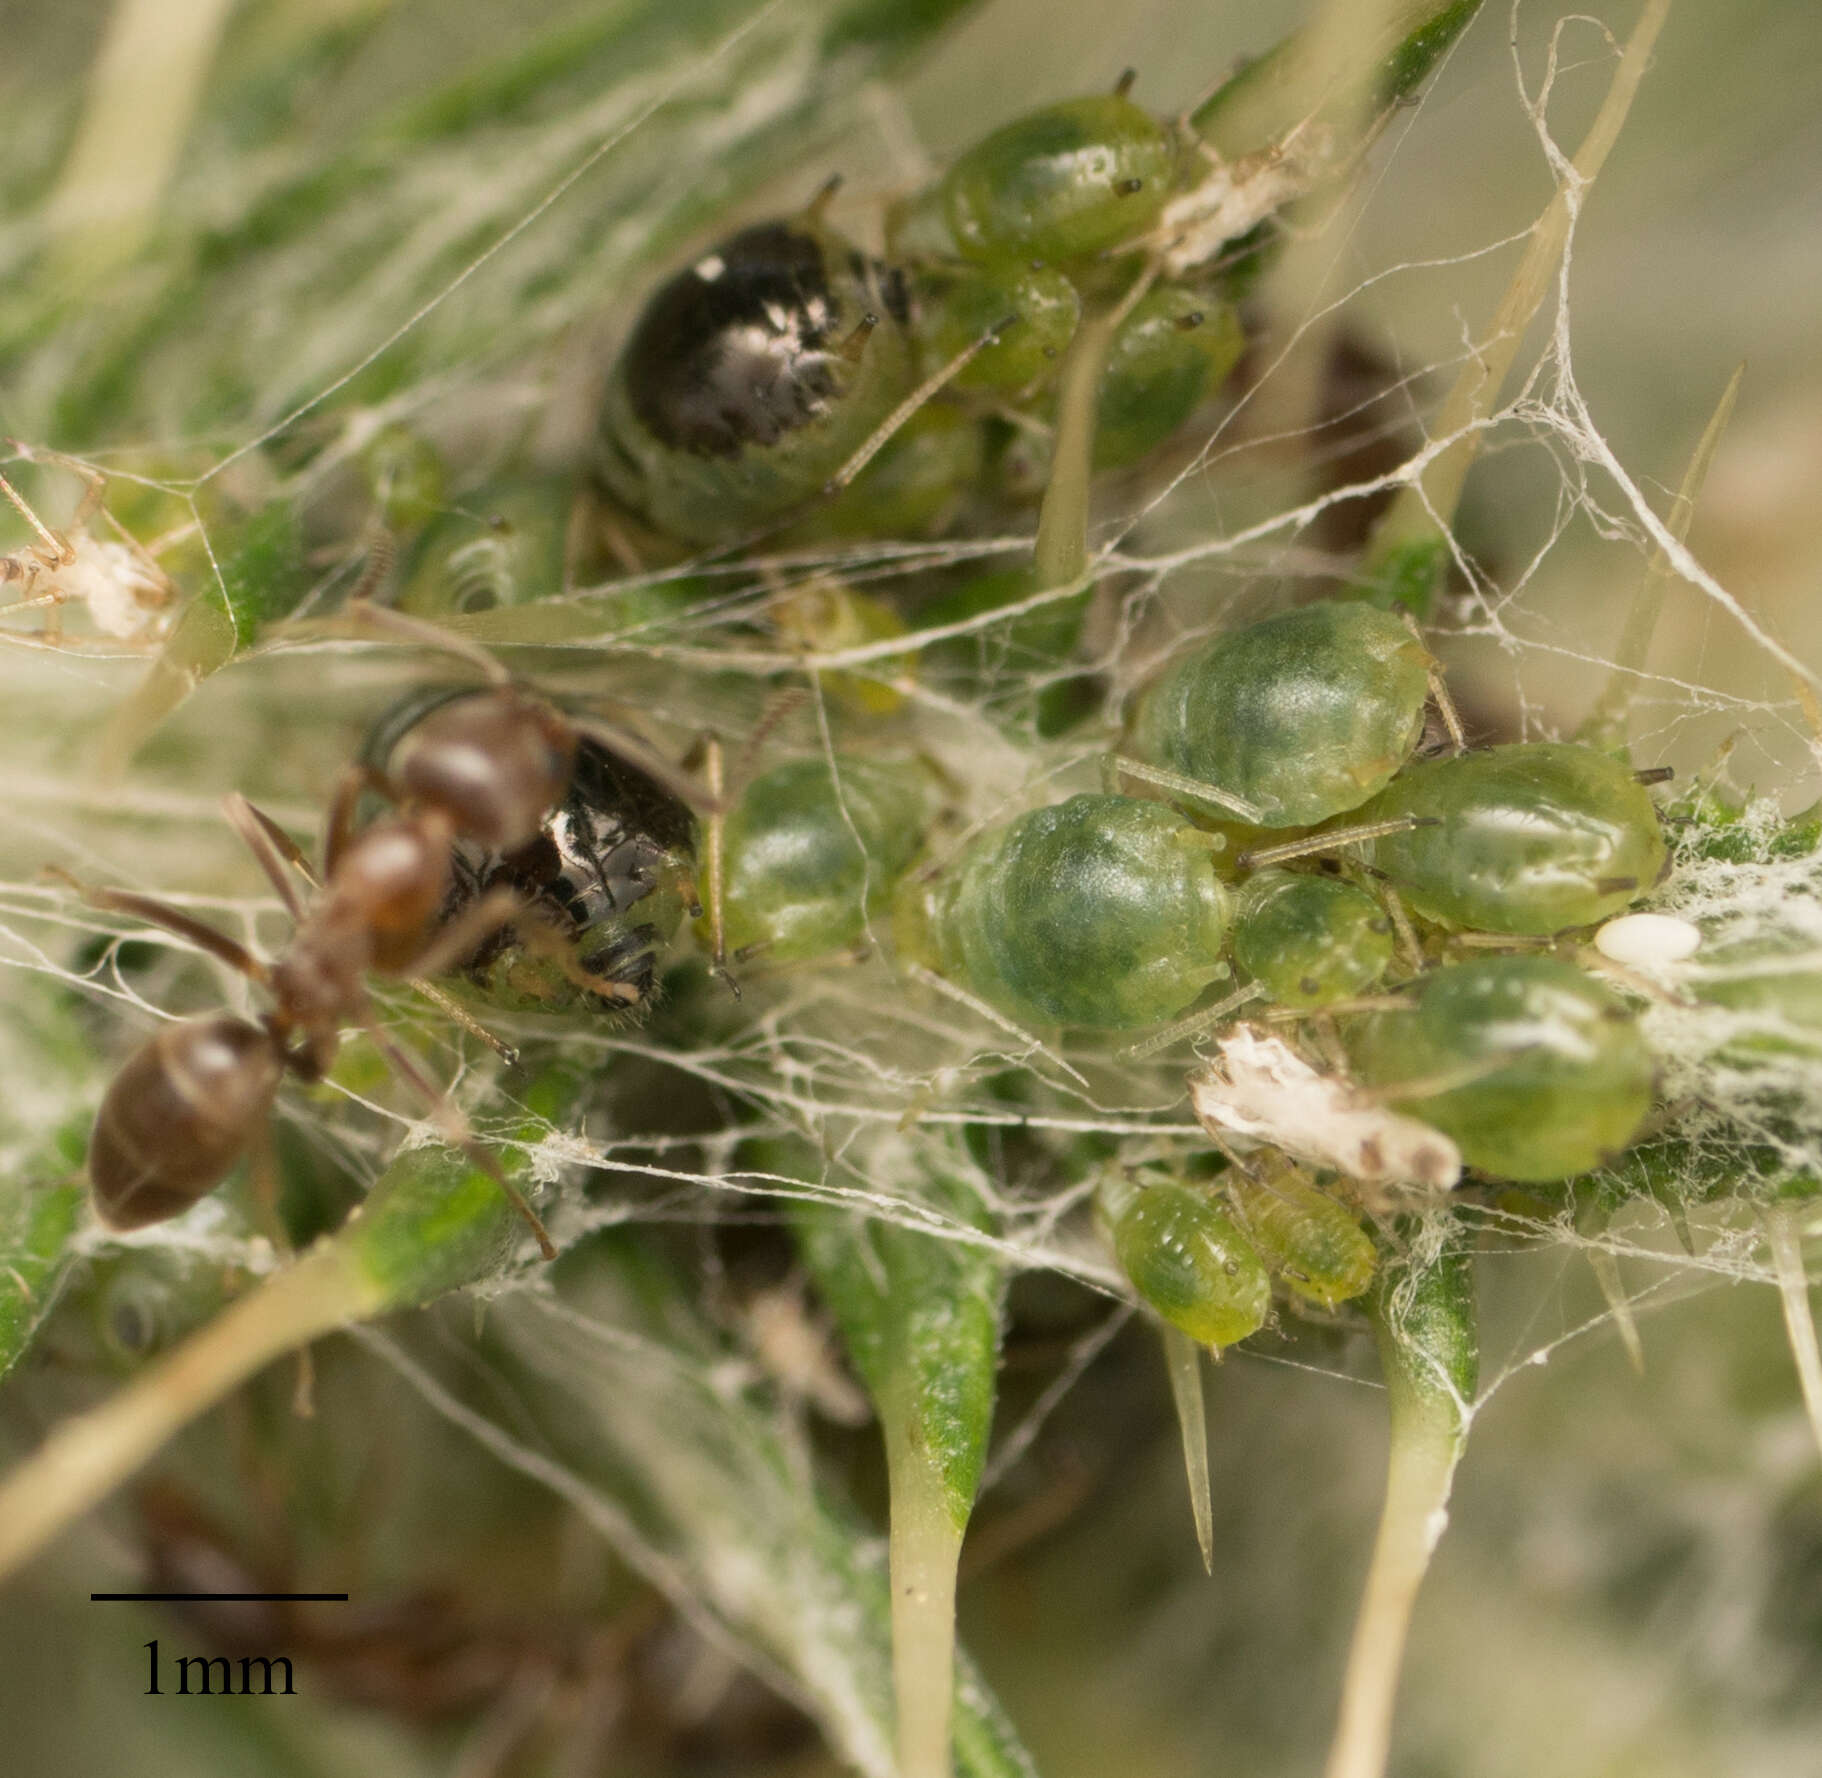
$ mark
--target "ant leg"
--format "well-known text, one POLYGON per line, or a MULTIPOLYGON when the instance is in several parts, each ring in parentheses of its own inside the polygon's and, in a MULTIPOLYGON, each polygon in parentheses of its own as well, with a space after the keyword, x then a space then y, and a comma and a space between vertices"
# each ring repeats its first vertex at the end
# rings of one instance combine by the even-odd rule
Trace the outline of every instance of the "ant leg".
POLYGON ((294 921, 301 922, 304 915, 303 901, 285 867, 287 862, 299 868, 314 887, 315 881, 296 846, 282 830, 237 791, 226 796, 223 801, 224 814, 253 855, 294 921))
POLYGON ((366 765, 350 765, 340 776, 332 793, 326 817, 322 850, 323 856, 322 879, 332 877, 342 854, 353 836, 355 815, 360 794, 369 790, 393 800, 391 788, 382 775, 366 765))
POLYGON ((544 1260, 553 1261, 558 1253, 542 1220, 516 1186, 507 1177, 494 1156, 471 1135, 466 1120, 405 1049, 393 1041, 376 1023, 366 1019, 361 1026, 391 1067, 425 1103, 439 1132, 497 1185, 535 1237, 544 1260))
POLYGON ((189 940, 199 948, 259 984, 268 981, 268 968, 234 939, 186 913, 150 897, 133 892, 88 885, 56 866, 46 867, 45 874, 77 891, 85 903, 97 909, 128 914, 189 940))

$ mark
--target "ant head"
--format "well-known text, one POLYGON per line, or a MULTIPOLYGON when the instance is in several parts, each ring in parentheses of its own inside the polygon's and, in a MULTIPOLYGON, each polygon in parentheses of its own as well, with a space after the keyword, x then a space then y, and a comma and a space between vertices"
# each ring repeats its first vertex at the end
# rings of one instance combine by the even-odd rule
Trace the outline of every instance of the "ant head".
POLYGON ((447 704, 424 717, 401 738, 390 765, 393 782, 404 801, 446 814, 459 835, 500 851, 522 846, 537 836, 545 814, 565 795, 573 770, 578 737, 572 725, 551 705, 512 686, 504 685, 447 704))

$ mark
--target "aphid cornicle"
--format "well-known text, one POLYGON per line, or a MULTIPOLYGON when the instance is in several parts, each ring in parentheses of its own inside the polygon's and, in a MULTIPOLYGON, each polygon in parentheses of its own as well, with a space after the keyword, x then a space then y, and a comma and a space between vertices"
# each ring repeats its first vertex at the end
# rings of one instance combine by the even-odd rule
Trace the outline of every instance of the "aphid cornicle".
POLYGON ((973 841, 926 896, 928 943, 940 970, 1018 1022, 1036 1026, 1075 1025, 1112 1030, 1141 1028, 1177 1016, 1226 968, 1221 956, 1228 923, 1228 897, 1215 876, 1207 838, 1162 804, 1119 796, 1085 794, 1030 813, 973 841))
POLYGON ((1392 925, 1380 905, 1365 891, 1336 878, 1264 869, 1249 876, 1237 895, 1233 939, 1234 960, 1281 1005, 1312 1009, 1365 992, 1380 981, 1393 958, 1392 925))
POLYGON ((1216 636, 1169 667, 1138 699, 1126 749, 1136 759, 1220 793, 1261 827, 1311 826, 1364 804, 1408 762, 1422 732, 1432 659, 1399 619, 1366 604, 1322 601, 1216 636))
MULTIPOLYGON (((167 1027, 130 1056, 110 1085, 97 1114, 88 1165, 97 1212, 112 1228, 132 1229, 179 1214, 221 1183, 258 1134, 286 1072, 314 1082, 331 1068, 346 1024, 361 1024, 394 1069, 434 1109, 442 1109, 435 1087, 373 1021, 364 981, 368 973, 403 976, 436 971, 463 954, 520 904, 516 896, 495 892, 446 930, 437 926, 458 840, 509 852, 532 841, 569 786, 580 735, 549 702, 504 682, 429 711, 393 747, 382 788, 398 810, 354 831, 355 802, 373 774, 358 768, 345 775, 327 821, 321 885, 305 904, 286 871, 302 859, 274 827, 243 801, 229 804, 236 825, 297 923, 290 942, 270 964, 262 963, 227 936, 149 897, 102 888, 85 892, 93 904, 164 925, 266 988, 273 1005, 258 1025, 220 1014, 167 1027)), ((555 1254, 539 1220, 483 1149, 457 1134, 469 1156, 493 1176, 534 1230, 548 1258, 555 1254)))
MULTIPOLYGON (((723 945, 732 952, 758 952, 769 963, 824 956, 861 942, 871 918, 883 912, 902 873, 916 856, 926 818, 924 786, 915 768, 848 758, 789 761, 748 783, 728 817, 723 838, 720 902, 723 945)), ((713 908, 715 886, 705 876, 700 897, 713 908)))
POLYGON ((610 496, 668 536, 705 544, 778 519, 816 497, 911 390, 914 374, 904 281, 808 216, 750 226, 704 254, 650 297, 611 375, 597 435, 595 473, 610 496))
MULTIPOLYGON (((490 893, 508 891, 523 900, 525 915, 481 935, 473 952, 450 963, 502 1006, 531 1011, 590 1001, 601 1010, 636 1013, 648 1007, 656 990, 657 960, 693 902, 697 823, 690 808, 651 775, 590 737, 579 739, 568 786, 530 841, 502 850, 459 838, 453 849, 449 882, 437 919, 446 928, 490 893)), ((398 747, 430 712, 456 700, 487 695, 462 686, 412 695, 386 714, 370 733, 361 756, 385 778, 398 747)))
POLYGON ((1418 817, 1426 823, 1370 840, 1363 856, 1391 880, 1415 910, 1430 917, 1489 932, 1539 936, 1597 923, 1619 913, 1657 880, 1667 855, 1654 804, 1629 767, 1595 749, 1569 743, 1532 741, 1414 764, 1357 815, 1362 822, 1418 817))
POLYGON ((1399 1109, 1454 1138, 1466 1163, 1503 1178, 1541 1183, 1571 1177, 1622 1151, 1637 1133, 1651 1104, 1655 1067, 1631 1010, 1611 990, 1561 959, 1534 955, 1488 957, 1436 970, 1414 986, 1410 1008, 1372 1013, 1346 1036, 1356 1075, 1399 1109))

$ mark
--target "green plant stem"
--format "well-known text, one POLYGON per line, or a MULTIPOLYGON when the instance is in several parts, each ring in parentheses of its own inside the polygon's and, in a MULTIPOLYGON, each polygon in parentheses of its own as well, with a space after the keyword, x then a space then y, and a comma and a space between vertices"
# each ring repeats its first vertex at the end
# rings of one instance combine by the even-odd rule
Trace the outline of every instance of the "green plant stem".
POLYGON ((916 1413, 899 1405, 881 1402, 890 1491, 889 1573, 899 1778, 950 1778, 957 1570, 966 1520, 956 1521, 943 1472, 917 1435, 916 1413))
POLYGON ((1324 1778, 1380 1778, 1386 1768, 1395 1699, 1405 1644, 1416 1597, 1447 1520, 1446 1507, 1462 1445, 1456 1420, 1446 1408, 1430 1402, 1421 1407, 1394 1407, 1385 1502, 1347 1663, 1337 1728, 1324 1778))
POLYGON ((1778 1285, 1787 1336, 1800 1381, 1806 1413, 1820 1453, 1822 1449, 1822 1361, 1809 1296, 1809 1283, 1801 1246, 1800 1227, 1805 1205, 1778 1205, 1765 1211, 1764 1223, 1778 1285))
POLYGON ((1088 565, 1087 533, 1097 404, 1108 351, 1121 320, 1149 280, 1143 279, 1126 298, 1081 323, 1068 349, 1059 380, 1058 417, 1050 476, 1041 506, 1034 556, 1035 579, 1039 590, 1068 585, 1085 577, 1088 565))
POLYGON ((182 1428, 271 1361, 340 1326, 374 1312, 383 1300, 376 1286, 349 1263, 347 1254, 333 1244, 324 1244, 244 1298, 171 1355, 101 1405, 61 1425, 0 1486, 0 1578, 7 1576, 68 1524, 95 1505, 182 1428))

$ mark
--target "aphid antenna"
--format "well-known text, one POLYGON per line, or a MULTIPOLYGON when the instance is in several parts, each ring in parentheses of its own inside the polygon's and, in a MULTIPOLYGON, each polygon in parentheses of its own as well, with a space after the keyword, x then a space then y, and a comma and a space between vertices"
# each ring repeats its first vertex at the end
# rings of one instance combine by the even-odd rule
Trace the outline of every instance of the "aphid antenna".
POLYGON ((1380 899, 1392 923, 1397 943, 1413 973, 1421 973, 1430 966, 1402 899, 1388 881, 1381 878, 1380 899))
POLYGON ((1383 1087, 1355 1086, 1355 1095, 1365 1105, 1380 1106, 1399 1101, 1437 1097, 1475 1083, 1501 1071, 1529 1051, 1542 1046, 1533 1044, 1523 1044, 1431 1074, 1383 1087))
POLYGON ((1572 954, 1576 962, 1591 973, 1599 975, 1631 993, 1657 1004, 1692 1011, 1701 1003, 1693 996, 1667 987, 1642 972, 1608 957, 1590 945, 1574 947, 1572 954))
POLYGON ((1434 816, 1403 816, 1384 821, 1331 830, 1277 846, 1253 849, 1240 854, 1236 862, 1241 868, 1250 869, 1335 850, 1341 847, 1401 832, 1443 825, 1442 818, 1434 816))
POLYGON ((1117 1052, 1118 1059, 1124 1061, 1141 1060, 1171 1046, 1184 1039, 1201 1035, 1227 1021, 1243 1008, 1266 996, 1267 990, 1262 984, 1252 983, 1230 994, 1214 1005, 1175 1021, 1117 1052))
POLYGON ((708 912, 711 940, 711 973, 726 984, 736 1000, 740 999, 740 989, 728 966, 725 924, 725 787, 723 750, 718 737, 711 734, 704 738, 705 769, 710 793, 719 807, 708 817, 705 847, 708 884, 708 912))
POLYGON ((1427 644, 1414 613, 1405 608, 1400 610, 1400 619, 1430 661, 1427 673, 1429 692, 1450 738, 1452 752, 1458 756, 1468 750, 1464 726, 1439 666, 1429 654, 1427 644))
POLYGON ((513 682, 513 676, 497 657, 482 646, 442 626, 363 598, 348 601, 342 616, 352 632, 413 643, 441 651, 471 664, 491 685, 506 686, 513 682))
POLYGON ((906 973, 921 984, 950 998, 1026 1047, 1028 1051, 1043 1055, 1085 1090, 1089 1088, 1088 1079, 1035 1034, 1005 1017, 983 1000, 920 964, 906 964, 906 973))
POLYGON ((1237 795, 1201 781, 1127 756, 1111 755, 1110 769, 1114 774, 1150 784, 1196 803, 1217 808, 1249 824, 1259 824, 1263 813, 1256 805, 1237 795))

